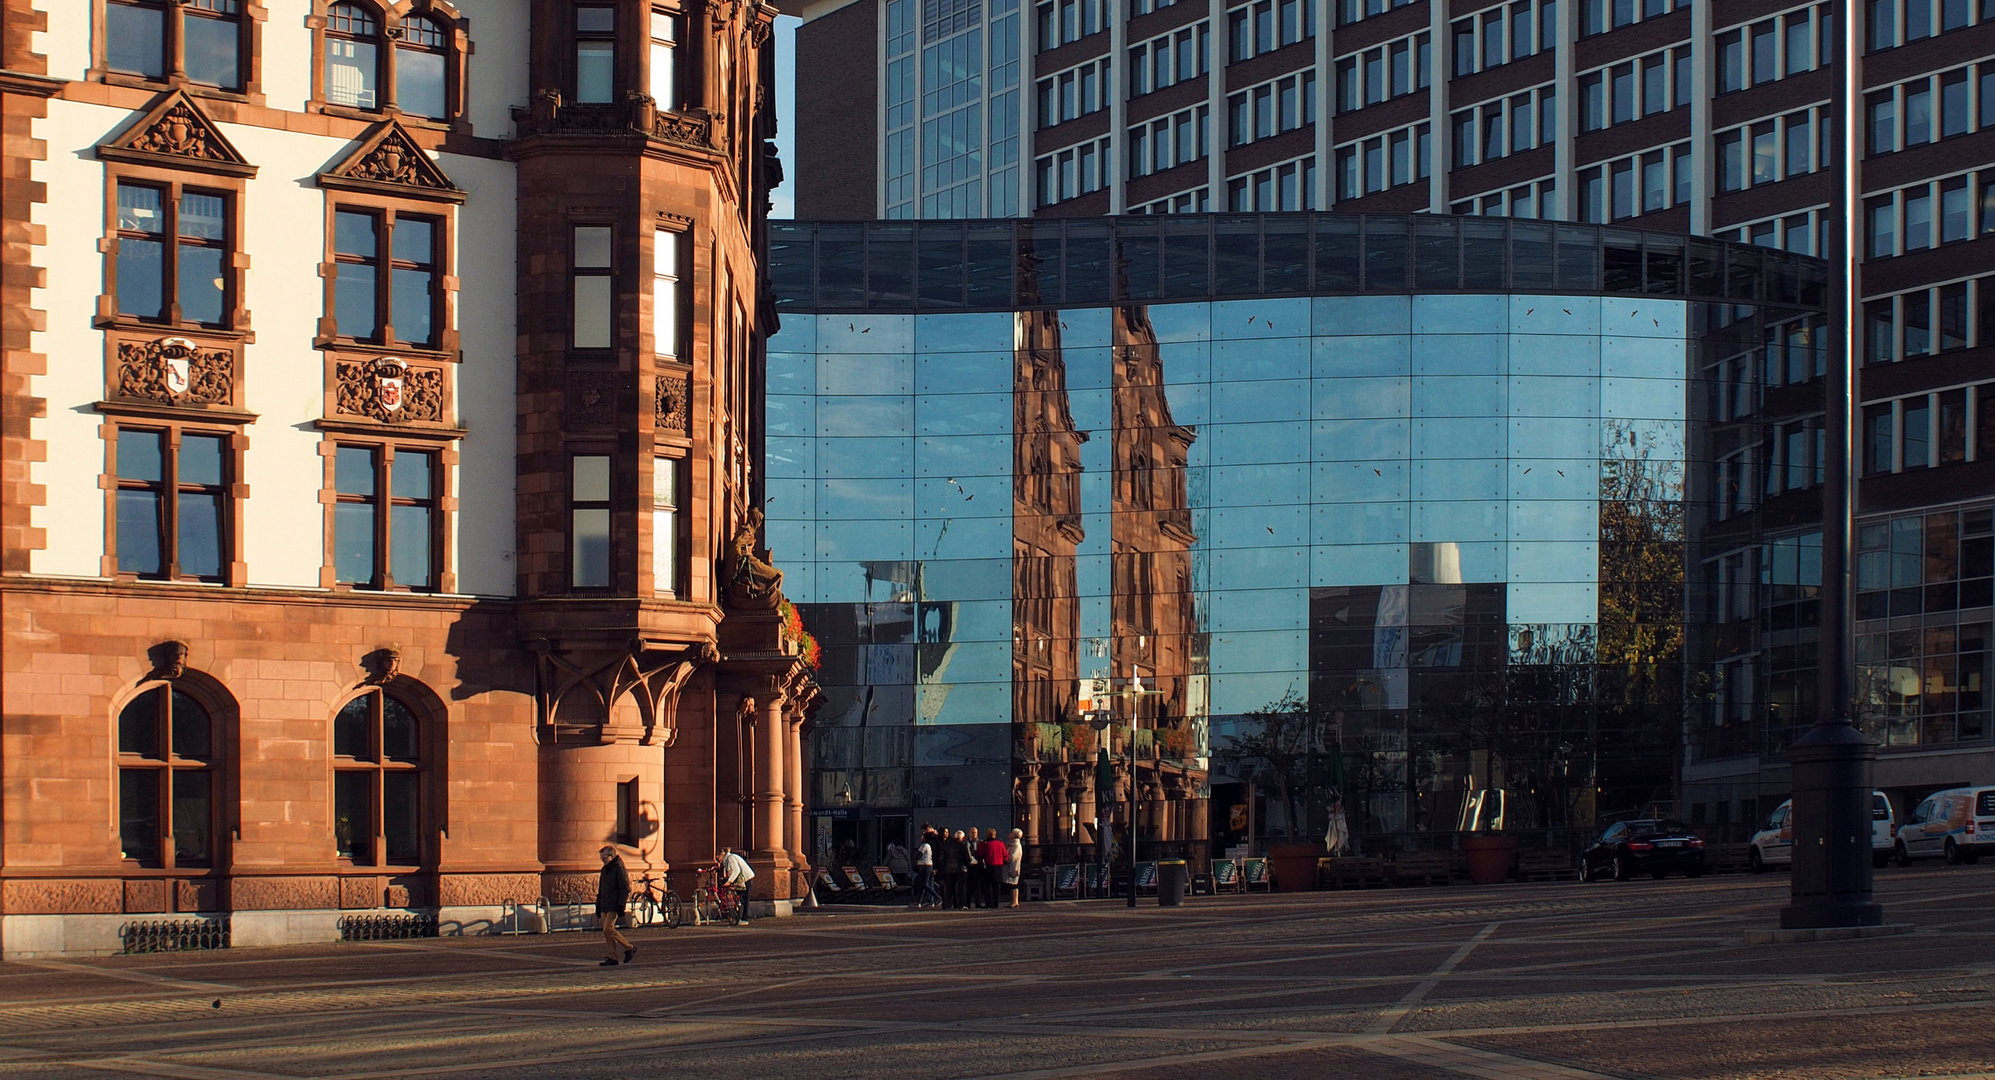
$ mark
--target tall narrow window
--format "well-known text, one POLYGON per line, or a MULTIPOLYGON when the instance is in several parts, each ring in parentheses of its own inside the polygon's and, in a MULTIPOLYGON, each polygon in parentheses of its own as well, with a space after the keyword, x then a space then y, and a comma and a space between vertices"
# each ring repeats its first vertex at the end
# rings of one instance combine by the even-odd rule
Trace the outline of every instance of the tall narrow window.
POLYGON ((111 0, 105 5, 104 40, 105 64, 111 71, 148 78, 163 78, 166 73, 165 47, 168 7, 164 0, 111 0))
POLYGON ((406 344, 435 345, 436 277, 436 221, 422 217, 397 216, 391 230, 392 246, 391 323, 396 339, 406 344))
POLYGON ((227 89, 236 89, 240 84, 242 37, 240 21, 240 0, 187 0, 183 8, 182 41, 185 72, 190 81, 227 89))
POLYGON ((366 109, 378 108, 380 24, 373 12, 357 3, 338 3, 328 10, 324 39, 324 97, 329 104, 366 109))
POLYGON ((681 233, 661 229, 654 232, 652 300, 654 351, 659 356, 677 357, 680 352, 680 257, 681 233))
POLYGON ((447 63, 448 37, 442 27, 427 17, 411 15, 402 19, 400 40, 396 43, 396 104, 405 113, 436 119, 447 117, 447 63))
POLYGON ((679 109, 682 104, 677 87, 676 58, 676 44, 679 38, 679 17, 665 12, 652 11, 650 17, 650 93, 656 108, 669 111, 679 109))
POLYGON ((339 336, 356 340, 373 340, 381 329, 379 217, 373 213, 338 209, 334 215, 335 315, 339 336))
POLYGON ((424 789, 425 759, 420 719, 406 703, 377 689, 347 702, 334 717, 332 757, 334 769, 333 818, 336 855, 356 865, 414 866, 425 861, 424 840, 431 830, 424 789))
POLYGON ((613 295, 613 232, 610 226, 574 226, 572 230, 572 285, 573 307, 572 343, 575 349, 606 349, 611 348, 613 335, 612 303, 613 295))
POLYGON ((215 860, 215 752, 219 741, 210 713, 192 698, 166 684, 157 684, 131 700, 120 712, 117 720, 120 839, 123 857, 145 867, 172 868, 210 867, 215 860))
POLYGON ((575 9, 575 101, 580 104, 605 104, 613 101, 615 78, 615 29, 616 9, 608 6, 582 6, 575 9))
POLYGON ((610 586, 611 559, 610 482, 610 457, 606 455, 575 455, 571 462, 571 585, 576 588, 601 588, 610 586))
POLYGON ((679 462, 674 458, 657 457, 653 464, 652 497, 652 570, 655 593, 662 596, 676 595, 679 591, 678 556, 678 527, 680 503, 679 462))
POLYGON ((222 580, 228 504, 226 435, 182 433, 172 429, 120 428, 117 434, 116 523, 118 571, 144 578, 222 580))

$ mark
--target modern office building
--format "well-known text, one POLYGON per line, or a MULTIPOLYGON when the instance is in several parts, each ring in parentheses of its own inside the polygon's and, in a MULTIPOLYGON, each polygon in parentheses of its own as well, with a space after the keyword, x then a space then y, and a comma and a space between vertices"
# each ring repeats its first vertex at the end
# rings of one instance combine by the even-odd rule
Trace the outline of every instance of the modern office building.
MULTIPOLYGON (((1614 224, 1721 238, 1802 254, 1825 254, 1837 168, 1830 83, 1851 66, 1834 58, 1832 5, 1720 0, 1455 0, 1253 0, 1047 0, 1027 8, 982 0, 818 0, 800 5, 800 115, 874 115, 874 125, 807 123, 799 133, 798 215, 821 219, 1055 216, 1285 210, 1436 213, 1614 224)), ((1975 0, 1850 0, 1856 55, 1862 341, 1857 642, 1862 723, 1885 744, 1879 783, 1908 799, 1939 786, 1995 775, 1986 697, 1989 612, 1978 579, 1990 573, 1985 532, 1995 406, 1981 404, 1995 333, 1995 152, 1995 5, 1975 0)), ((1713 478, 1736 493, 1724 516, 1746 530, 1721 560, 1734 650, 1701 676, 1726 687, 1723 710, 1687 734, 1684 814, 1741 828, 1786 795, 1786 739, 1814 713, 1811 597, 1793 597, 1787 549, 1762 543, 1759 531, 1806 533, 1821 410, 1783 374, 1760 372, 1714 407, 1781 418, 1737 431, 1713 478)))
POLYGON ((0 116, 4 116, 0 348, 0 700, 0 946, 8 957, 108 951, 143 941, 190 947, 493 928, 506 901, 592 899, 602 844, 618 847, 634 875, 711 860, 718 842, 744 849, 759 868, 757 899, 786 905, 803 849, 799 728, 815 692, 783 627, 779 578, 754 541, 756 349, 774 322, 758 284, 772 72, 767 6, 552 0, 3 0, 0 10, 0 116))
POLYGON ((768 538, 791 569, 788 588, 824 648, 811 796, 820 836, 869 848, 912 823, 1023 827, 1038 845, 1088 844, 1100 803, 1127 800, 1132 728, 1140 840, 1239 842, 1245 835, 1322 834, 1326 787, 1340 789, 1353 831, 1400 844, 1467 829, 1577 830, 1606 810, 1670 799, 1684 728, 1709 723, 1709 689, 1700 676, 1728 630, 1703 612, 1716 525, 1729 552, 1755 518, 1718 520, 1713 467, 1736 427, 1705 404, 1746 372, 1793 371, 1821 386, 1826 265, 1749 245, 1609 228, 1429 215, 1274 214, 964 222, 772 223, 769 265, 782 323, 768 354, 768 538), (1300 761, 1247 748, 1273 713, 1300 761), (1095 750, 1105 736, 1117 771, 1099 776, 1095 750), (1288 769, 1296 791, 1268 781, 1288 769))

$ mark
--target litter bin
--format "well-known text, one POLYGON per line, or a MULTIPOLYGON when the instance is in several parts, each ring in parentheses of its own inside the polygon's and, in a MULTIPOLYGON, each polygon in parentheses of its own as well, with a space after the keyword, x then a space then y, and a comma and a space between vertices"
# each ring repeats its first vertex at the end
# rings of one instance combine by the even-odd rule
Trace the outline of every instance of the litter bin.
POLYGON ((1157 883, 1159 906, 1181 906, 1188 879, 1187 863, 1183 860, 1163 860, 1157 864, 1157 883))

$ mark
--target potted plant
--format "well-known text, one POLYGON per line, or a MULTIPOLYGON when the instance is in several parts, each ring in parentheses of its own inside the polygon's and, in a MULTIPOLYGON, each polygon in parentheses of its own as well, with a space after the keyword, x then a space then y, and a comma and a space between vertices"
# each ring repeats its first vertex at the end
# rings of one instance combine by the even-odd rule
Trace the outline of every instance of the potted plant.
POLYGON ((1310 891, 1316 887, 1318 862, 1326 851, 1321 841, 1297 837, 1297 823, 1302 818, 1310 761, 1318 754, 1327 719, 1292 688, 1279 699, 1249 714, 1227 749, 1227 757, 1256 764, 1255 780, 1272 785, 1285 811, 1284 843, 1269 845, 1268 859, 1277 886, 1284 892, 1310 891))

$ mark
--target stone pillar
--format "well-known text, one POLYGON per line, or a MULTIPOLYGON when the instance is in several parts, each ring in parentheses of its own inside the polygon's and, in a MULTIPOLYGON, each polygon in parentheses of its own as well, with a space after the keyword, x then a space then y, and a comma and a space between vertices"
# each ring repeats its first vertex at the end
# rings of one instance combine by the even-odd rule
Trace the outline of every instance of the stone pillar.
POLYGON ((787 899, 790 859, 783 843, 786 821, 785 788, 788 777, 785 745, 791 729, 785 719, 781 682, 771 677, 758 685, 753 714, 753 745, 751 865, 757 870, 757 881, 767 881, 765 899, 787 899))
MULTIPOLYGON (((802 727, 806 718, 802 710, 793 707, 786 718, 785 752, 788 766, 785 789, 786 807, 786 822, 785 845, 792 867, 808 866, 805 808, 805 775, 802 748, 802 727)), ((785 895, 799 895, 795 881, 790 881, 791 887, 785 895)))
POLYGON ((1041 813, 1039 767, 1037 763, 1020 763, 1016 781, 1022 800, 1022 812, 1018 827, 1022 830, 1025 844, 1038 844, 1043 842, 1040 829, 1041 823, 1041 813))

